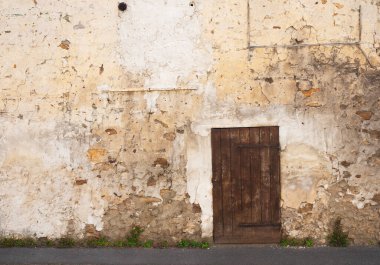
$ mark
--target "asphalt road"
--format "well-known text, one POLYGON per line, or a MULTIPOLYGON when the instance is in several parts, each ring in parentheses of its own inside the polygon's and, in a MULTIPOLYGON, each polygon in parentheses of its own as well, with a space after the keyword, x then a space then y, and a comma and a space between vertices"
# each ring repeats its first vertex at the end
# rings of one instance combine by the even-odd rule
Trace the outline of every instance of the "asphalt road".
POLYGON ((216 246, 207 250, 197 249, 126 249, 108 248, 88 249, 82 248, 66 249, 44 248, 28 249, 22 248, 0 249, 0 264, 135 264, 150 264, 159 265, 163 264, 184 265, 206 265, 210 264, 227 265, 289 265, 341 265, 380 265, 380 247, 375 247, 323 248, 282 248, 270 246, 216 246))

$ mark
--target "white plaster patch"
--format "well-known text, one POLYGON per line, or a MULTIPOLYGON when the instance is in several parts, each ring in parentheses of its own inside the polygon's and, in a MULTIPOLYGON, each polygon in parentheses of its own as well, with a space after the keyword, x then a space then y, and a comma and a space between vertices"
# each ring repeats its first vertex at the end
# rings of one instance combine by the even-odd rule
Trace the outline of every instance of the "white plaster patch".
POLYGON ((97 85, 97 89, 101 92, 105 92, 109 91, 111 87, 110 86, 106 84, 103 84, 98 86, 97 85))
POLYGON ((68 227, 68 221, 76 214, 76 221, 81 224, 86 223, 88 218, 94 217, 92 222, 96 224, 97 228, 101 228, 101 220, 103 205, 90 205, 97 199, 91 196, 91 191, 87 191, 88 196, 80 197, 91 197, 79 207, 74 207, 74 199, 77 195, 73 183, 75 178, 82 173, 82 177, 89 173, 83 166, 86 162, 86 144, 68 141, 73 139, 70 133, 73 128, 64 123, 58 125, 56 121, 44 121, 43 126, 38 123, 22 120, 16 123, 3 122, 4 129, 0 143, 0 179, 2 183, 0 187, 0 210, 1 217, 0 228, 6 235, 18 235, 60 237, 66 235, 68 227), (76 173, 72 173, 75 169, 76 173))
POLYGON ((157 92, 152 92, 150 93, 146 93, 144 96, 145 101, 146 99, 146 105, 147 111, 151 112, 149 113, 154 113, 158 110, 157 107, 157 100, 160 94, 157 92))
POLYGON ((200 87, 199 81, 206 73, 211 61, 209 53, 201 43, 201 28, 196 5, 192 7, 187 0, 148 0, 144 1, 136 0, 130 0, 128 3, 128 9, 122 17, 122 21, 119 28, 121 41, 121 58, 123 67, 129 72, 137 75, 142 74, 144 80, 144 88, 149 89, 168 89, 183 88, 196 89, 200 87))
POLYGON ((210 137, 204 137, 200 136, 195 139, 195 142, 190 142, 187 151, 187 155, 188 161, 186 166, 187 172, 187 191, 190 197, 190 202, 199 204, 202 210, 201 221, 202 219, 202 237, 211 237, 213 233, 212 216, 213 216, 212 201, 212 182, 211 184, 212 172, 211 163, 209 160, 211 157, 211 142, 210 137))
POLYGON ((366 193, 363 191, 356 195, 355 195, 354 199, 351 201, 353 205, 357 207, 358 209, 362 209, 364 208, 366 204, 375 205, 377 204, 375 203, 371 200, 373 197, 373 193, 368 192, 366 193))

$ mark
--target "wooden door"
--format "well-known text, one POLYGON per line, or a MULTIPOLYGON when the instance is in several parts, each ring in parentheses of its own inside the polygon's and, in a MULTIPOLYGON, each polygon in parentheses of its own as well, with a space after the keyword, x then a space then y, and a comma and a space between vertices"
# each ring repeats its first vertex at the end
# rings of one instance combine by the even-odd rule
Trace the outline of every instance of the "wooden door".
POLYGON ((214 222, 214 243, 278 243, 280 239, 280 174, 279 151, 279 127, 234 128, 212 129, 212 156, 213 178, 213 200, 214 222))

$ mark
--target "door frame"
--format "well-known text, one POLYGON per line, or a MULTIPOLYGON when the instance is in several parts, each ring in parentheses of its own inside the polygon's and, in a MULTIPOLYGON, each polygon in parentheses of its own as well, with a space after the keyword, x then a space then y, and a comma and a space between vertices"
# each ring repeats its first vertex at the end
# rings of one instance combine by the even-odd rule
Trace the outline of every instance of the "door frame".
MULTIPOLYGON (((231 243, 235 244, 240 243, 277 243, 280 241, 281 233, 281 207, 280 203, 281 199, 281 176, 280 153, 280 143, 279 126, 238 127, 211 128, 210 136, 211 140, 212 179, 213 215, 213 238, 215 243, 231 243), (245 231, 251 235, 246 237, 242 236, 225 234, 223 229, 223 236, 220 236, 220 226, 218 218, 224 219, 225 221, 222 208, 222 218, 220 215, 220 205, 217 205, 215 200, 217 196, 217 189, 222 190, 223 195, 223 182, 216 179, 217 178, 216 174, 220 174, 220 179, 222 173, 216 173, 220 170, 215 168, 215 163, 214 159, 215 153, 215 143, 213 143, 216 131, 229 130, 229 148, 230 152, 229 157, 230 161, 233 154, 231 140, 231 131, 243 129, 259 129, 259 136, 261 139, 261 130, 270 131, 271 135, 276 132, 274 138, 275 145, 271 142, 267 144, 262 144, 262 138, 258 144, 245 144, 247 145, 238 144, 246 148, 250 148, 259 153, 261 158, 261 153, 264 148, 269 152, 268 155, 267 161, 269 169, 269 191, 270 189, 269 202, 271 215, 271 223, 259 224, 250 223, 245 226, 241 226, 247 228, 245 231), (271 182, 274 176, 276 180, 275 193, 274 198, 278 198, 273 201, 272 192, 273 187, 271 182), (273 174, 272 169, 273 164, 278 167, 273 174), (272 216, 275 211, 276 213, 276 218, 272 216), (275 150, 278 149, 274 154, 272 150, 275 150), (273 219, 277 220, 275 225, 273 219)), ((263 160, 260 159, 260 186, 263 180, 261 175, 262 171, 263 160)), ((250 171, 249 179, 252 180, 252 171, 250 171)), ((262 188, 260 188, 260 198, 262 198, 262 188)), ((231 177, 227 182, 231 182, 231 177)), ((240 158, 242 155, 240 152, 239 154, 240 158)), ((251 198, 251 208, 252 204, 252 197, 251 198)), ((242 167, 240 163, 238 167, 242 167)), ((249 189, 253 189, 251 185, 249 189)), ((239 169, 239 174, 242 174, 239 169)), ((250 157, 252 152, 250 151, 250 157)), ((223 202, 221 207, 223 208, 223 202)), ((219 147, 221 150, 221 145, 219 147)), ((252 191, 250 194, 252 196, 252 191)), ((232 219, 236 217, 231 217, 232 219)))

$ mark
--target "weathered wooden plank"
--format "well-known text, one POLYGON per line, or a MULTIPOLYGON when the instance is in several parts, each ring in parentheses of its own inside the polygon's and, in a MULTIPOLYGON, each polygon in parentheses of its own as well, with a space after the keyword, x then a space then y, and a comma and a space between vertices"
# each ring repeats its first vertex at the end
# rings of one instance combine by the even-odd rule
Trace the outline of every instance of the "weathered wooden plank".
POLYGON ((222 192, 221 169, 221 134, 220 129, 212 129, 211 134, 212 159, 213 185, 213 211, 214 215, 213 219, 214 231, 214 236, 215 238, 223 236, 223 215, 222 192))
POLYGON ((278 145, 270 144, 265 144, 267 145, 261 144, 241 144, 237 146, 239 147, 237 148, 252 148, 250 149, 255 148, 270 147, 278 147, 276 148, 280 147, 278 145))
MULTIPOLYGON (((251 151, 251 158, 250 156, 251 164, 251 173, 250 171, 252 185, 251 190, 252 206, 251 204, 252 212, 252 223, 261 223, 262 210, 261 199, 261 156, 259 148, 253 148, 251 151)), ((250 128, 250 144, 260 144, 260 128, 250 128)))
POLYGON ((234 236, 227 236, 220 238, 218 238, 215 242, 215 243, 219 243, 224 244, 222 243, 231 244, 258 244, 275 243, 279 243, 281 236, 280 229, 281 228, 268 226, 269 227, 258 227, 251 229, 249 233, 244 236, 240 237, 234 236))
POLYGON ((221 165, 222 187, 223 214, 224 236, 228 235, 232 235, 232 227, 233 225, 232 220, 233 214, 232 201, 231 196, 232 198, 232 192, 231 169, 231 156, 230 149, 231 151, 230 130, 228 129, 221 129, 221 165))
MULTIPOLYGON (((240 170, 242 182, 241 180, 241 214, 238 222, 241 223, 251 222, 251 186, 252 188, 250 174, 251 176, 250 167, 251 169, 250 158, 250 149, 240 149, 241 163, 240 170)), ((240 128, 240 144, 249 144, 249 128, 240 128)))
POLYGON ((231 150, 230 148, 231 160, 231 173, 232 195, 231 199, 232 201, 232 217, 233 233, 238 235, 239 226, 238 228, 239 219, 239 215, 241 211, 241 188, 240 165, 240 151, 237 147, 240 142, 240 130, 237 128, 232 128, 230 130, 231 150))
MULTIPOLYGON (((271 187, 270 164, 270 147, 264 147, 260 149, 261 157, 261 207, 262 211, 261 213, 262 223, 267 224, 271 223, 272 210, 270 201, 271 197, 271 187)), ((260 130, 260 144, 270 144, 270 127, 261 127, 260 130)))
MULTIPOLYGON (((270 160, 271 170, 270 175, 271 173, 271 201, 272 215, 271 219, 273 224, 280 223, 280 188, 281 190, 280 181, 280 162, 279 149, 275 148, 271 148, 270 160)), ((270 132, 270 142, 275 145, 279 145, 279 127, 271 127, 270 132)))

